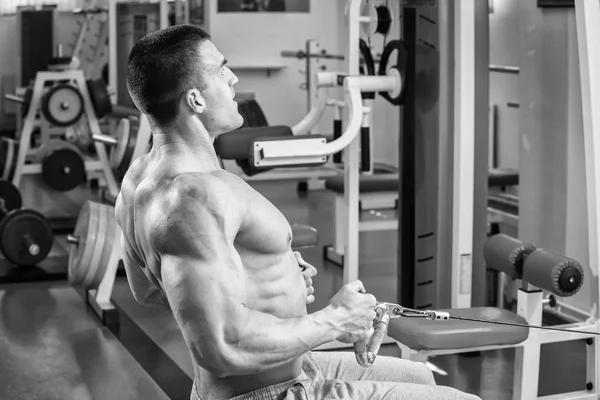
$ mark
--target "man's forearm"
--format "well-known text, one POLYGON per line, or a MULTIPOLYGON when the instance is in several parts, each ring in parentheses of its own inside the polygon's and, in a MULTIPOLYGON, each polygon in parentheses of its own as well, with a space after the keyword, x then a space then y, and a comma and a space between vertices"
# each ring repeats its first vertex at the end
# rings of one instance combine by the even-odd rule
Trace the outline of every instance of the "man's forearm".
POLYGON ((253 374, 279 367, 288 363, 320 345, 336 340, 338 333, 331 309, 328 307, 320 311, 300 317, 288 319, 281 319, 271 315, 249 309, 245 317, 245 323, 239 325, 240 328, 238 342, 229 344, 227 352, 228 364, 227 375, 240 375, 253 374))

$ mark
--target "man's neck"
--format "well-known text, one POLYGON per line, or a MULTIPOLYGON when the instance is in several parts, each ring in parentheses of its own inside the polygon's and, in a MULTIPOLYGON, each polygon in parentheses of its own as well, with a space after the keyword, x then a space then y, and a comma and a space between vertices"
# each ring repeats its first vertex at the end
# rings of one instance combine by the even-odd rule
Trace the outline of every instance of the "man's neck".
POLYGON ((168 127, 152 125, 153 147, 158 152, 162 154, 172 154, 182 158, 182 164, 189 160, 199 161, 207 167, 213 169, 220 169, 220 164, 213 145, 214 140, 209 134, 201 122, 196 119, 190 118, 186 120, 180 120, 168 127))

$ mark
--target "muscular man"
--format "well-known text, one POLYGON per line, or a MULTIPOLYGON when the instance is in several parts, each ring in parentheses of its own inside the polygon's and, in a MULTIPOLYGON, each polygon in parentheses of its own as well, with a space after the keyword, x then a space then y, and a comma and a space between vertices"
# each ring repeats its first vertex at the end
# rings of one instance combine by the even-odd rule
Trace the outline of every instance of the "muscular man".
POLYGON ((447 387, 436 386, 431 373, 424 365, 380 356, 371 369, 358 367, 352 352, 311 352, 316 347, 335 340, 350 343, 371 336, 376 300, 358 281, 345 285, 322 310, 308 314, 306 304, 311 301, 312 288, 306 289, 315 271, 291 250, 291 229, 286 219, 273 205, 241 179, 221 169, 213 147, 214 137, 240 127, 243 122, 234 99, 234 86, 238 80, 206 33, 197 27, 180 25, 149 34, 136 43, 129 56, 127 78, 129 91, 136 105, 150 119, 154 144, 151 151, 134 162, 124 179, 116 207, 116 216, 123 233, 124 260, 131 289, 137 301, 143 304, 170 308, 181 330, 193 360, 195 376, 191 399, 292 399, 346 398, 351 399, 471 399, 476 398, 447 387))

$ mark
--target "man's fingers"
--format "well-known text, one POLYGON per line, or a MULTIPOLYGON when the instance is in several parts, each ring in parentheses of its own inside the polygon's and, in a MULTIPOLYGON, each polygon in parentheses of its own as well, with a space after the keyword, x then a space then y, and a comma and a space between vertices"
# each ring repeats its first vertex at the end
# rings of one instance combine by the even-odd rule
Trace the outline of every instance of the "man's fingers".
POLYGON ((352 289, 361 293, 366 293, 366 291, 361 280, 356 280, 347 284, 347 288, 348 287, 352 289))
POLYGON ((318 271, 317 270, 315 267, 310 264, 306 264, 306 266, 304 272, 304 273, 310 277, 312 277, 316 276, 318 271))
POLYGON ((295 251, 294 254, 296 257, 299 266, 303 268, 303 273, 307 274, 311 277, 316 275, 317 274, 317 270, 315 267, 304 260, 299 252, 295 251))
POLYGON ((313 282, 311 278, 307 278, 306 280, 305 278, 306 286, 308 287, 312 286, 313 282))
POLYGON ((307 293, 308 295, 312 295, 313 294, 315 290, 314 291, 314 287, 310 286, 307 289, 307 293))
POLYGON ((307 298, 307 299, 306 303, 309 304, 313 303, 315 301, 315 297, 313 295, 309 295, 307 298))

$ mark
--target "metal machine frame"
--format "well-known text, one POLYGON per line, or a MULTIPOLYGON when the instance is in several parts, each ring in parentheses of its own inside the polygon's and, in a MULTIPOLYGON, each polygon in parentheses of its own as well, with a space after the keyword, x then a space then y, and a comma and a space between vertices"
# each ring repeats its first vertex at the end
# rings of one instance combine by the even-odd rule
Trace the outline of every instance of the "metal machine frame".
MULTIPOLYGON (((557 300, 556 308, 559 314, 570 318, 568 323, 552 327, 580 331, 572 332, 530 329, 528 338, 524 342, 514 345, 503 345, 472 348, 424 351, 416 351, 399 342, 403 358, 423 361, 429 356, 435 355, 463 353, 515 347, 516 351, 513 400, 538 399, 552 400, 557 399, 588 400, 597 399, 600 392, 600 349, 597 336, 600 332, 600 298, 599 253, 600 241, 598 229, 600 225, 600 142, 597 137, 600 130, 600 114, 597 110, 600 106, 600 78, 594 73, 600 69, 600 52, 592 38, 600 36, 600 3, 596 1, 575 0, 575 9, 582 103, 583 131, 583 146, 585 153, 586 184, 588 215, 588 240, 589 262, 591 276, 584 278, 591 281, 591 307, 589 311, 579 309, 562 300, 557 300), (540 365, 540 348, 542 344, 579 340, 586 340, 586 389, 553 395, 538 397, 538 385, 540 365), (589 335, 580 333, 589 331, 589 335)), ((525 318, 530 325, 542 325, 542 315, 544 307, 548 300, 544 298, 544 292, 529 286, 518 291, 517 313, 525 318)), ((465 8, 464 2, 457 3, 456 7, 465 8)), ((458 9, 460 13, 469 11, 458 9)))
POLYGON ((406 100, 402 111, 402 130, 400 138, 400 162, 398 254, 398 302, 409 307, 423 308, 471 307, 472 302, 474 204, 477 196, 487 196, 487 191, 479 193, 474 191, 475 165, 475 31, 474 4, 459 7, 449 2, 408 1, 403 4, 402 38, 412 54, 406 78, 406 100))
MULTIPOLYGON (((334 261, 343 259, 345 283, 359 278, 359 233, 363 231, 399 228, 398 265, 400 303, 416 307, 471 307, 471 302, 474 207, 475 144, 474 14, 450 14, 449 6, 430 2, 409 1, 404 4, 405 10, 402 38, 412 47, 414 58, 406 77, 406 105, 400 108, 403 122, 400 144, 400 163, 399 220, 362 223, 359 216, 359 202, 366 195, 358 193, 359 144, 354 142, 344 150, 345 197, 336 196, 336 221, 341 220, 336 226, 336 245, 327 249, 328 258, 334 261), (438 85, 433 91, 438 96, 426 100, 436 103, 424 105, 415 92, 417 72, 439 73, 438 79, 419 82, 418 87, 438 85), (423 44, 419 35, 439 38, 440 42, 423 44), (441 31, 451 29, 455 29, 452 35, 442 35, 441 31), (421 120, 427 119, 431 121, 428 125, 421 120), (424 17, 417 20, 417 14, 424 17), (442 293, 449 287, 448 293, 442 293)), ((352 44, 358 42, 362 24, 370 24, 370 17, 361 15, 361 0, 350 0, 347 7, 348 35, 346 55, 348 72, 351 76, 359 73, 359 52, 352 44)), ((366 115, 363 123, 370 123, 366 115)))

